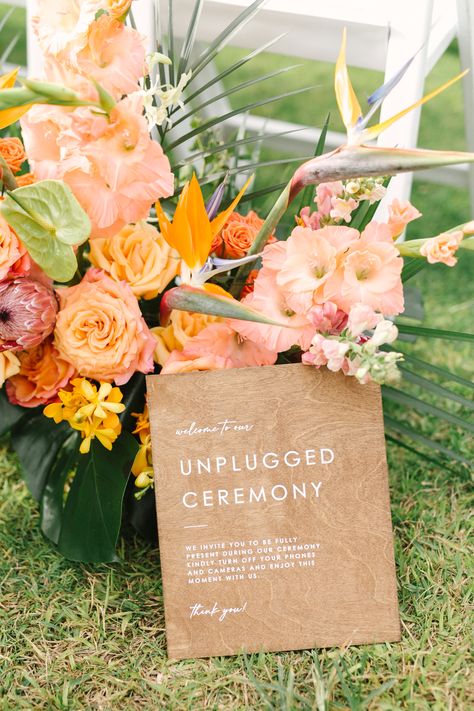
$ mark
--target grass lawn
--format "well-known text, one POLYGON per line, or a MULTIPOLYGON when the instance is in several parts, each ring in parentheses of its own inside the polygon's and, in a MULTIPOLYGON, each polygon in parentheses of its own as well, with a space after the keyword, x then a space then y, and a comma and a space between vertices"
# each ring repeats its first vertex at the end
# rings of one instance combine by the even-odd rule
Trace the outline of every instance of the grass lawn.
MULTIPOLYGON (((173 663, 166 659, 162 592, 158 552, 126 531, 121 543, 122 564, 89 566, 68 563, 53 552, 39 532, 37 508, 27 492, 7 438, 0 441, 0 711, 23 709, 174 709, 256 709, 307 710, 358 709, 452 711, 473 708, 474 698, 469 696, 470 604, 468 532, 472 490, 467 469, 436 467, 389 443, 388 451, 402 630, 402 642, 353 648, 256 655, 173 663)), ((426 325, 472 331, 474 257, 463 253, 455 270, 440 266, 422 271, 412 282, 422 290, 426 311, 426 325)), ((425 216, 409 230, 412 236, 433 234, 469 218, 467 192, 416 182, 412 200, 425 216)), ((424 108, 420 142, 427 147, 463 148, 462 99, 459 87, 424 108)), ((309 123, 321 124, 332 100, 330 69, 325 65, 305 63, 305 82, 323 85, 310 100, 300 97, 267 115, 309 123)), ((469 377, 473 351, 463 344, 421 339, 409 349, 417 355, 469 377)), ((468 455, 473 449, 463 431, 440 423, 429 415, 411 414, 407 418, 423 432, 468 455)), ((429 79, 429 87, 456 73, 458 61, 454 47, 441 61, 429 79)), ((374 73, 356 72, 356 85, 363 92, 373 87, 374 73)), ((267 56, 259 59, 255 71, 265 72, 286 60, 267 56)), ((23 22, 21 11, 15 11, 7 27, 10 33, 23 22)), ((23 41, 11 61, 22 61, 23 41)), ((448 404, 447 408, 462 415, 467 413, 448 404)), ((275 84, 267 90, 276 93, 283 89, 275 84)), ((284 90, 292 88, 289 78, 284 90)))

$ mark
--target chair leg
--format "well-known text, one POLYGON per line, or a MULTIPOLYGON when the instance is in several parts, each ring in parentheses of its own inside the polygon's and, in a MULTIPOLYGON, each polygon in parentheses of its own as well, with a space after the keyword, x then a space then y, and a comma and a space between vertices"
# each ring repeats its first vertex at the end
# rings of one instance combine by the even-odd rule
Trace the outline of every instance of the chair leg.
MULTIPOLYGON (((470 68, 470 72, 463 78, 465 128, 467 145, 469 151, 474 152, 474 125, 473 121, 474 107, 474 41, 473 37, 474 29, 474 6, 470 0, 457 0, 458 18, 458 33, 461 64, 463 69, 470 68)), ((471 214, 474 215, 474 165, 468 164, 468 183, 470 198, 471 214)))

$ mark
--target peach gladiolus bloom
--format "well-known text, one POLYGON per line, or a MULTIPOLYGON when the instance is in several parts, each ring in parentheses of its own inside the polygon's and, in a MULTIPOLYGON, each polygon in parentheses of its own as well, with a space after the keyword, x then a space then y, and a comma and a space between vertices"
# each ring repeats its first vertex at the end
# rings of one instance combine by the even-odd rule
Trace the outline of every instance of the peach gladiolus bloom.
POLYGON ((277 276, 277 282, 284 292, 289 306, 298 313, 305 315, 314 304, 325 302, 324 287, 326 283, 335 273, 339 266, 339 257, 360 237, 356 229, 342 226, 328 226, 315 231, 308 228, 295 227, 287 242, 286 257, 277 276))
POLYGON ((277 358, 277 353, 270 351, 260 344, 244 339, 228 323, 216 323, 208 326, 196 336, 188 340, 182 352, 173 352, 161 372, 165 374, 180 372, 189 372, 195 370, 222 369, 270 365, 274 364, 277 358))
POLYGON ((285 351, 295 345, 299 346, 304 350, 308 349, 315 329, 308 319, 292 310, 287 303, 284 292, 277 284, 276 272, 264 267, 260 272, 255 282, 254 291, 244 299, 242 302, 283 325, 276 326, 247 321, 237 320, 231 322, 233 326, 241 335, 273 352, 280 352, 285 351))
POLYGON ((356 303, 366 304, 385 315, 394 315, 402 312, 404 307, 403 288, 400 276, 403 265, 403 260, 393 243, 390 228, 386 225, 371 222, 366 228, 359 239, 352 243, 344 255, 344 260, 324 287, 324 297, 331 300, 348 314, 352 305, 356 303))
POLYGON ((156 228, 143 221, 137 223, 125 226, 122 230, 113 236, 107 238, 97 237, 90 241, 90 253, 89 258, 93 265, 103 270, 116 281, 126 281, 137 298, 152 299, 162 292, 178 272, 180 263, 179 256, 168 244, 156 228))
POLYGON ((89 27, 94 22, 96 14, 99 10, 104 9, 104 0, 44 0, 36 0, 36 13, 31 20, 40 44, 44 52, 56 55, 66 50, 72 53, 79 51, 86 45, 89 27))
POLYGON ((443 263, 448 266, 453 267, 457 262, 457 258, 454 256, 464 236, 462 229, 451 233, 443 233, 435 237, 429 239, 420 247, 420 254, 425 257, 430 264, 439 263, 443 263))
POLYGON ((55 399, 60 389, 66 387, 75 372, 71 364, 60 357, 51 339, 47 339, 34 349, 19 353, 20 368, 19 373, 8 380, 6 385, 7 393, 10 402, 15 405, 31 408, 50 403, 55 399))
POLYGON ((87 44, 77 56, 77 68, 87 77, 92 77, 107 91, 116 99, 125 94, 132 93, 138 89, 138 80, 148 73, 145 61, 145 37, 106 14, 102 14, 90 27, 87 44))
POLYGON ((126 383, 136 371, 146 373, 153 371, 153 355, 155 341, 143 318, 136 298, 127 284, 123 282, 116 282, 99 269, 90 269, 79 284, 72 287, 58 289, 60 308, 57 319, 55 333, 55 344, 61 357, 71 363, 80 375, 107 382, 115 381, 119 385, 126 383))
POLYGON ((399 236, 410 222, 420 217, 421 213, 408 201, 402 202, 395 198, 388 207, 389 217, 388 223, 393 239, 399 236))

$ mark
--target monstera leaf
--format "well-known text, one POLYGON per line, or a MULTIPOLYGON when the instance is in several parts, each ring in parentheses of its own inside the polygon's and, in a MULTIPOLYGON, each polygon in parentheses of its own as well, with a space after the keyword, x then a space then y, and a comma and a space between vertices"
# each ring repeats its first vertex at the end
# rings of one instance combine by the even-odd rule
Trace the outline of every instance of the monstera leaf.
POLYGON ((60 282, 68 282, 74 275, 77 268, 77 262, 73 247, 84 243, 89 237, 91 228, 89 219, 68 186, 62 182, 54 180, 46 180, 8 192, 0 210, 7 221, 15 230, 31 256, 50 278, 60 282))

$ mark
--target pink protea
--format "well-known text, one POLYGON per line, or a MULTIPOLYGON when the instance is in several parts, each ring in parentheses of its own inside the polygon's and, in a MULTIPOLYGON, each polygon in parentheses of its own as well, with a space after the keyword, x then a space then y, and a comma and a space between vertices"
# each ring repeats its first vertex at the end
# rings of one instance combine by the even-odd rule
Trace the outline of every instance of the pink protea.
POLYGON ((19 277, 13 280, 0 282, 0 351, 9 350, 23 350, 35 347, 41 343, 54 330, 58 308, 58 304, 54 292, 43 284, 26 277, 19 277))

